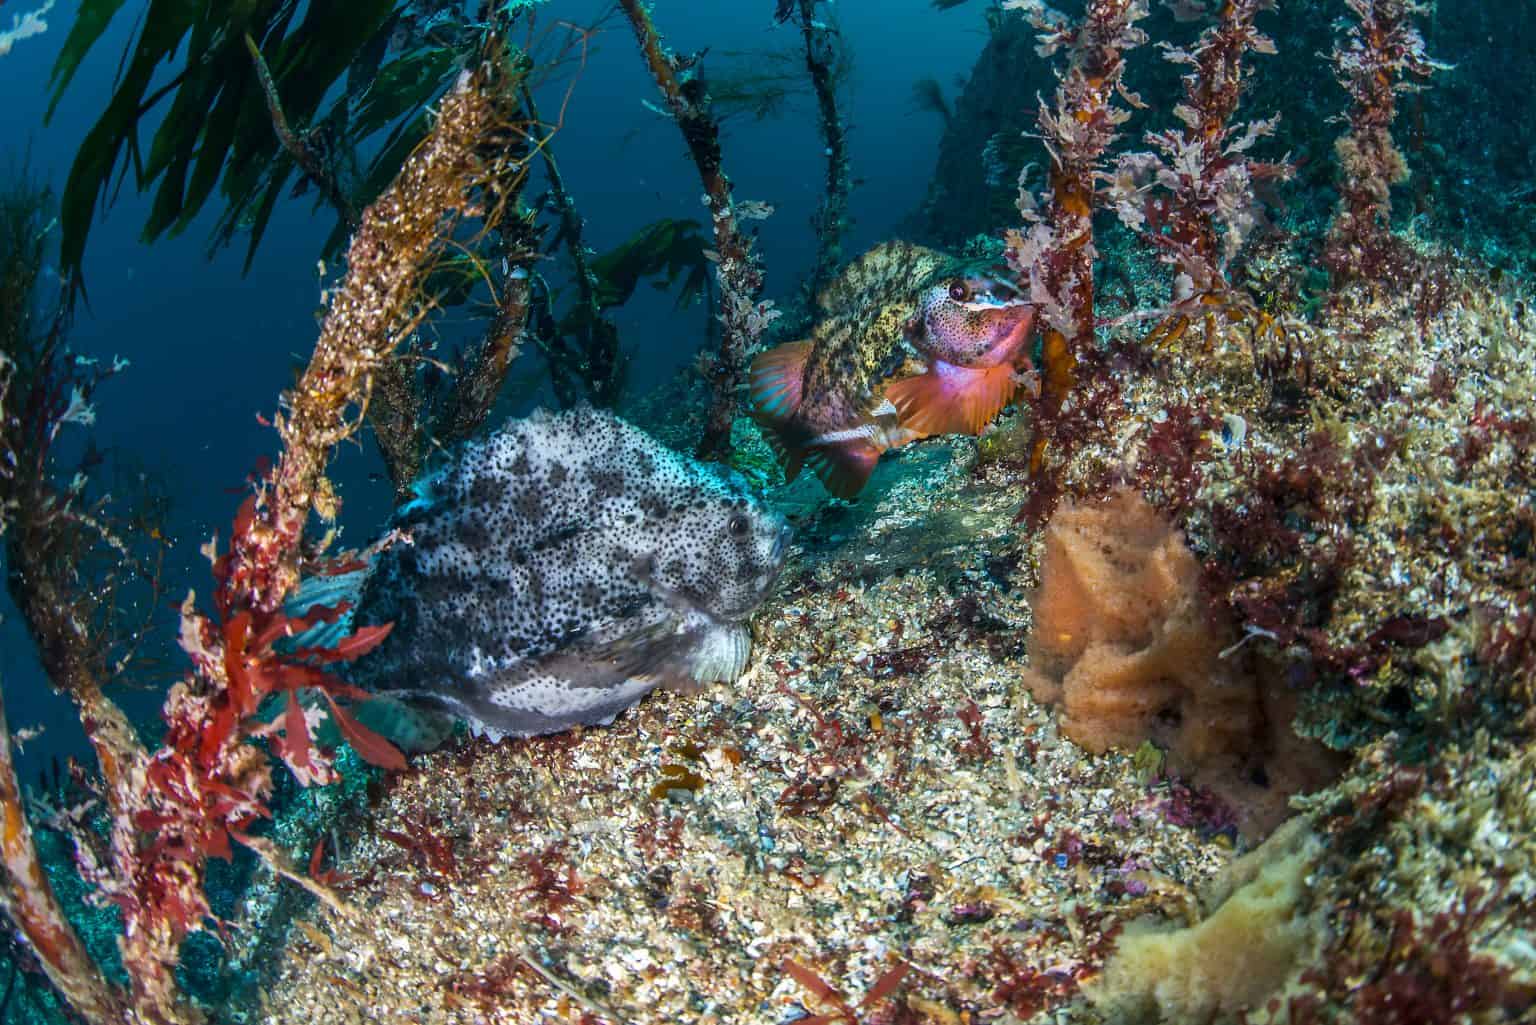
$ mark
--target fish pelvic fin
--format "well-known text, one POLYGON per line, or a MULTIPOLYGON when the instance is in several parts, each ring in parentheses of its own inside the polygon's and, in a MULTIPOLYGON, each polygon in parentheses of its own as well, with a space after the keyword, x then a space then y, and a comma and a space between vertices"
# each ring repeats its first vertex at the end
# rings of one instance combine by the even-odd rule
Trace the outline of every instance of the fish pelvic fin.
POLYGON ((885 397, 898 409, 900 426, 921 437, 948 434, 979 435, 1011 399, 1017 388, 1013 366, 1007 362, 991 367, 966 368, 935 360, 926 373, 895 382, 886 388, 885 397))
POLYGON ((805 463, 822 481, 829 493, 841 499, 852 499, 864 488, 878 461, 882 450, 867 439, 851 439, 816 445, 805 454, 805 463))
POLYGON ((786 448, 779 453, 784 465, 785 481, 789 483, 795 480, 803 466, 804 456, 803 451, 786 448))
POLYGON ((831 494, 841 499, 852 499, 864 487, 883 453, 915 439, 916 435, 899 425, 895 407, 883 399, 877 406, 845 428, 825 432, 811 439, 805 449, 804 461, 818 476, 831 494))

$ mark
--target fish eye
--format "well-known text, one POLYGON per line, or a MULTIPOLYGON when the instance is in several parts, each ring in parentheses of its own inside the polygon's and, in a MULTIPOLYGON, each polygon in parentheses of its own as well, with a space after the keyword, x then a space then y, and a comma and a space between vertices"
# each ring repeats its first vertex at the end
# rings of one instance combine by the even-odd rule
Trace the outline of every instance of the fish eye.
POLYGON ((957 302, 967 302, 971 297, 972 293, 969 285, 964 279, 955 279, 948 285, 948 293, 951 299, 957 302))
POLYGON ((728 530, 732 536, 740 537, 746 535, 749 525, 748 521, 746 517, 740 514, 732 516, 728 523, 728 530))

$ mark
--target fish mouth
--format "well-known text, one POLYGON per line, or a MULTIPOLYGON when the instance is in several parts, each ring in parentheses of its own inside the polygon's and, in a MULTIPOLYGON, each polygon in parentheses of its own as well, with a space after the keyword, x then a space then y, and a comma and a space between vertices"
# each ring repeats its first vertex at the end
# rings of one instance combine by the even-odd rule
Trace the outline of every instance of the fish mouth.
POLYGON ((743 618, 749 615, 769 597, 781 577, 785 564, 788 546, 793 537, 794 530, 787 522, 780 526, 769 555, 769 564, 754 582, 755 586, 756 599, 742 614, 743 618))

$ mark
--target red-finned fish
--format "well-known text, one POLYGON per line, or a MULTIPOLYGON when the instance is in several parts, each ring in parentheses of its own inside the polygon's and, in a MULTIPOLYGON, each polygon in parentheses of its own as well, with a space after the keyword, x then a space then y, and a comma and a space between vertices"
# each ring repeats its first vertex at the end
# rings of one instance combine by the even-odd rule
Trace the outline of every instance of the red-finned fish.
POLYGON ((900 427, 919 438, 948 433, 980 434, 1012 398, 1018 386, 1020 364, 1029 365, 1028 349, 1035 322, 1035 306, 1023 300, 1012 285, 987 275, 958 275, 926 288, 919 297, 918 313, 908 328, 908 339, 930 362, 926 373, 894 382, 885 389, 885 398, 898 409, 900 427))
POLYGON ((855 261, 816 298, 820 316, 809 339, 783 344, 760 355, 753 364, 750 380, 751 408, 792 481, 803 465, 811 467, 833 495, 850 499, 862 489, 882 453, 922 437, 947 432, 978 433, 1014 393, 1013 367, 1028 343, 1035 311, 1002 282, 965 272, 962 262, 936 251, 899 241, 882 244, 855 261), (891 380, 919 371, 902 340, 906 339, 926 358, 927 370, 891 386, 891 380))
POLYGON ((819 318, 808 339, 780 345, 760 355, 753 363, 749 386, 752 411, 785 467, 786 477, 793 481, 803 464, 811 468, 834 496, 850 499, 862 489, 882 453, 913 439, 899 425, 895 407, 883 399, 884 384, 907 361, 902 339, 921 287, 954 261, 943 254, 904 242, 884 243, 857 259, 823 290, 816 300, 819 318))

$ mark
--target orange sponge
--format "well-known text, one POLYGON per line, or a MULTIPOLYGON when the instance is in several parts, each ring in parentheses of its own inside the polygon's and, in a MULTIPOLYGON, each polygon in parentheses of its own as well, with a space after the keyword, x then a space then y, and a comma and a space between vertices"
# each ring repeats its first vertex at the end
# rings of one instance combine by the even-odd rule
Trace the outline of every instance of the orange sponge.
POLYGON ((1231 628, 1213 623, 1200 593, 1200 565, 1180 534, 1134 490, 1119 490, 1105 503, 1062 506, 1047 525, 1024 683, 1036 699, 1059 707, 1061 732, 1092 753, 1135 748, 1149 739, 1167 751, 1170 770, 1195 778, 1238 805, 1245 833, 1264 833, 1282 818, 1302 745, 1290 729, 1289 703, 1281 685, 1263 684, 1248 658, 1220 656, 1236 639, 1231 628))

